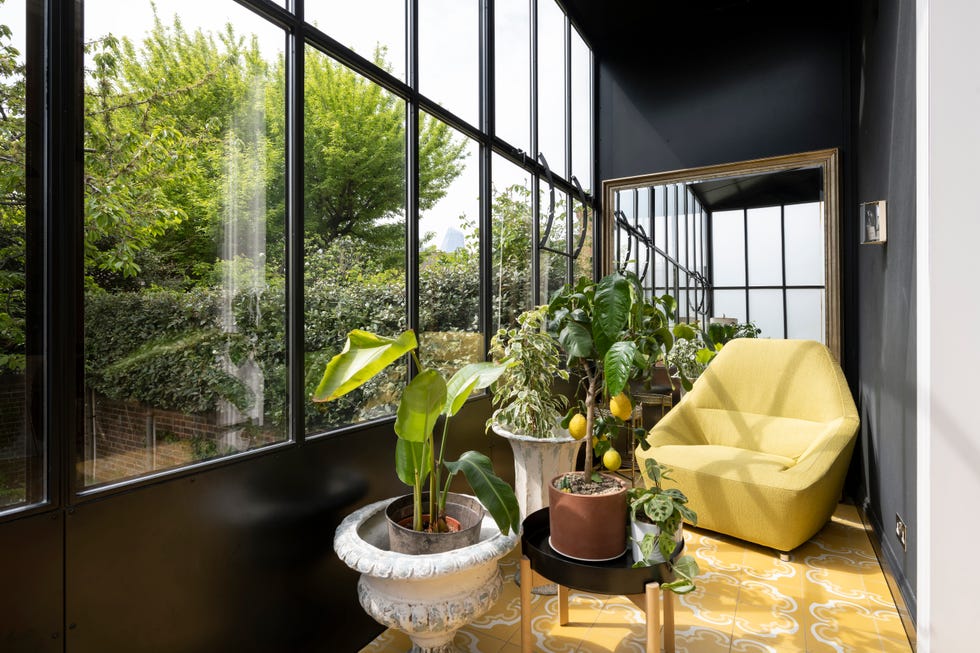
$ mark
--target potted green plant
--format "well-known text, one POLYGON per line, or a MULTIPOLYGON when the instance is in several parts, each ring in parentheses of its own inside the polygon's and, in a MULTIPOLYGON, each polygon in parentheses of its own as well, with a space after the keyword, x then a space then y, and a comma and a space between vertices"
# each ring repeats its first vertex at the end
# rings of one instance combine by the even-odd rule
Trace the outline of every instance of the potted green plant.
POLYGON ((568 370, 562 367, 558 343, 546 330, 548 309, 546 305, 522 313, 517 319, 517 328, 501 329, 491 339, 490 356, 493 360, 511 363, 491 387, 494 410, 486 426, 508 441, 513 451, 515 468, 515 489, 523 518, 548 504, 547 481, 559 473, 572 469, 581 441, 572 437, 560 423, 568 401, 566 396, 553 392, 556 379, 569 380, 568 370))
POLYGON ((683 540, 683 521, 687 521, 693 525, 697 525, 697 514, 687 506, 687 497, 677 488, 663 489, 662 480, 670 480, 669 470, 648 457, 645 462, 647 476, 653 480, 653 486, 645 488, 632 488, 628 490, 630 529, 634 567, 643 567, 667 562, 676 579, 662 585, 662 589, 668 589, 680 594, 687 593, 695 589, 694 578, 700 573, 694 556, 686 555, 674 558, 683 540))
POLYGON ((707 329, 700 330, 689 324, 678 324, 673 327, 675 342, 670 354, 670 363, 676 372, 684 391, 689 391, 694 383, 725 344, 735 338, 757 338, 762 331, 751 322, 738 323, 714 322, 709 324, 707 329))
POLYGON ((458 499, 450 504, 449 486, 454 475, 462 471, 476 496, 504 534, 521 527, 518 506, 513 489, 493 472, 491 461, 483 453, 468 451, 455 461, 446 460, 445 455, 449 433, 449 419, 458 412, 473 391, 485 388, 502 374, 507 365, 490 362, 470 364, 458 371, 447 383, 438 371, 424 368, 416 353, 417 341, 413 330, 404 331, 396 340, 364 331, 350 331, 344 350, 330 360, 313 397, 313 401, 332 401, 357 388, 406 355, 411 354, 420 371, 405 387, 400 399, 394 429, 397 436, 395 466, 398 478, 412 489, 412 494, 392 502, 388 507, 389 535, 394 550, 410 553, 434 553, 472 544, 479 535, 479 525, 483 517, 482 509, 474 502, 458 499), (436 424, 442 418, 442 434, 436 439, 436 424))
MULTIPOLYGON (((630 381, 665 357, 673 342, 668 316, 673 311, 674 301, 668 296, 647 300, 638 278, 632 274, 613 273, 596 282, 582 277, 574 286, 568 285, 556 294, 549 306, 550 327, 566 357, 566 365, 581 378, 579 412, 571 418, 571 430, 582 429, 592 446, 586 446, 583 471, 562 474, 549 483, 551 546, 564 556, 586 560, 600 560, 618 557, 626 551, 626 484, 615 476, 599 474, 594 461, 600 456, 605 467, 613 471, 620 466, 621 457, 613 447, 614 439, 632 415, 632 404, 626 392, 630 381), (610 522, 622 514, 622 526, 610 522)), ((637 440, 644 442, 641 428, 637 440)))

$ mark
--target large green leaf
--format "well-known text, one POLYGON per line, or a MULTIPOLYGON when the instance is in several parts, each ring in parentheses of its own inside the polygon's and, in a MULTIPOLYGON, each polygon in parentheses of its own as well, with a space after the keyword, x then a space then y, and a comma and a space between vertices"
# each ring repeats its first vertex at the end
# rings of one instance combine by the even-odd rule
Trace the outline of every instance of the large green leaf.
POLYGON ((592 353, 593 347, 593 341, 590 332, 582 324, 569 320, 559 334, 558 338, 561 345, 570 358, 582 358, 587 357, 592 353))
POLYGON ((516 532, 520 527, 519 504, 512 488, 505 482, 494 474, 491 461, 486 455, 473 451, 466 451, 457 462, 446 461, 445 465, 452 474, 462 471, 477 497, 489 512, 504 535, 508 534, 512 528, 516 532))
POLYGON ((472 392, 485 388, 497 380, 513 363, 499 364, 491 362, 482 362, 467 365, 460 369, 450 380, 447 385, 447 399, 445 405, 445 415, 452 416, 458 412, 472 392))
POLYGON ((423 484, 431 471, 431 459, 426 449, 426 442, 416 442, 398 438, 396 444, 396 473, 399 479, 407 485, 414 486, 417 472, 419 486, 423 484))
POLYGON ((679 339, 694 340, 698 337, 695 329, 686 323, 676 323, 673 328, 673 335, 679 339))
POLYGON ((343 351, 331 359, 327 365, 323 376, 313 395, 313 401, 322 402, 334 400, 359 387, 372 378, 394 361, 417 347, 417 341, 413 330, 404 331, 397 339, 386 338, 366 331, 353 330, 349 334, 343 351))
POLYGON ((427 370, 420 373, 405 387, 398 408, 394 429, 399 438, 417 442, 423 441, 431 435, 437 419, 444 409, 447 394, 446 383, 437 370, 427 370))
POLYGON ((672 563, 671 568, 675 576, 675 580, 671 582, 662 584, 661 589, 670 590, 678 594, 685 594, 693 591, 696 587, 693 579, 701 572, 694 557, 689 555, 685 555, 680 557, 672 563))
POLYGON ((674 507, 673 500, 665 494, 657 494, 653 500, 645 504, 644 509, 646 514, 652 522, 657 523, 665 521, 673 513, 674 507))
POLYGON ((594 303, 594 310, 592 324, 593 333, 601 333, 608 340, 615 341, 625 326, 629 315, 631 300, 629 282, 622 276, 614 273, 606 276, 597 285, 594 303))
POLYGON ((604 356, 605 383, 609 396, 614 397, 623 391, 629 381, 632 370, 632 365, 636 352, 636 344, 629 341, 614 342, 604 356))

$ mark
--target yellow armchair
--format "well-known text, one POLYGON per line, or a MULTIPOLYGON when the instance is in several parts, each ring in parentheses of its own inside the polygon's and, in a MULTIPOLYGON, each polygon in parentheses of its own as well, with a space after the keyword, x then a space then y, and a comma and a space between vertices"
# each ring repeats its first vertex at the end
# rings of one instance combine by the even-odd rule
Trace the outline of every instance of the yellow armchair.
POLYGON ((699 526, 788 553, 817 533, 833 514, 843 486, 859 426, 857 411, 842 371, 826 347, 818 342, 799 340, 735 339, 726 345, 689 392, 646 436, 652 448, 635 451, 643 471, 643 460, 650 457, 672 469, 672 476, 698 515, 699 526))

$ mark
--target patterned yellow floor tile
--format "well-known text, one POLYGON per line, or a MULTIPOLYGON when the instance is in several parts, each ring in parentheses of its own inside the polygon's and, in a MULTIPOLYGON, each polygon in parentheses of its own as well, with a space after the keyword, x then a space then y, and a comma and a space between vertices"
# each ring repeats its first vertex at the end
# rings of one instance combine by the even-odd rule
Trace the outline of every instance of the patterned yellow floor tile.
POLYGON ((366 647, 361 649, 360 653, 403 653, 412 647, 412 643, 408 636, 397 630, 388 629, 366 647))
POLYGON ((878 633, 883 639, 900 640, 907 637, 903 624, 897 611, 893 607, 887 608, 875 609, 874 613, 878 633))
POLYGON ((903 637, 902 639, 896 640, 884 638, 881 641, 882 649, 883 653, 912 653, 912 647, 907 637, 903 637))
MULTIPOLYGON (((773 551, 698 529, 685 529, 687 552, 695 556, 701 568, 697 591, 675 598, 676 653, 912 653, 902 624, 855 507, 840 505, 833 519, 817 536, 793 552, 791 562, 781 561, 773 551)), ((643 653, 645 649, 645 613, 624 597, 608 597, 572 590, 569 603, 569 625, 559 627, 557 596, 532 595, 531 607, 532 651, 552 653, 643 653)), ((513 579, 519 567, 519 554, 514 552, 500 562, 505 582, 501 597, 490 613, 459 632, 455 643, 465 653, 517 653, 521 650, 520 591, 513 579)), ((361 653, 404 653, 412 646, 405 635, 388 630, 361 653)))
POLYGON ((731 646, 731 634, 714 628, 702 626, 693 626, 685 628, 678 628, 675 635, 676 653, 729 653, 731 646))
POLYGON ((498 653, 522 653, 520 642, 515 643, 509 643, 504 646, 498 653))
POLYGON ((457 634, 454 641, 455 646, 460 650, 469 653, 497 653, 506 646, 508 642, 491 636, 487 634, 467 628, 463 628, 457 634))
POLYGON ((740 587, 737 577, 725 573, 707 572, 700 575, 696 580, 697 588, 692 592, 678 597, 675 615, 678 623, 714 627, 730 634, 733 623, 740 587))
POLYGON ((876 633, 871 633, 846 629, 842 629, 832 634, 821 632, 815 633, 811 631, 806 633, 807 639, 807 653, 878 653, 882 650, 880 640, 876 633))

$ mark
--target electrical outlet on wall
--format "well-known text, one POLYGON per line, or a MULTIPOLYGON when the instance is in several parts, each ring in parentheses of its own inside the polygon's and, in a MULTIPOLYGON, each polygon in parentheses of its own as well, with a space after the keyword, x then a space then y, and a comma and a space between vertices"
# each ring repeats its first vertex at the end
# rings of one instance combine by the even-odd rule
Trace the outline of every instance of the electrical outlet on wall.
POLYGON ((895 533, 901 544, 903 551, 907 551, 907 526, 901 516, 896 513, 896 522, 895 533))

